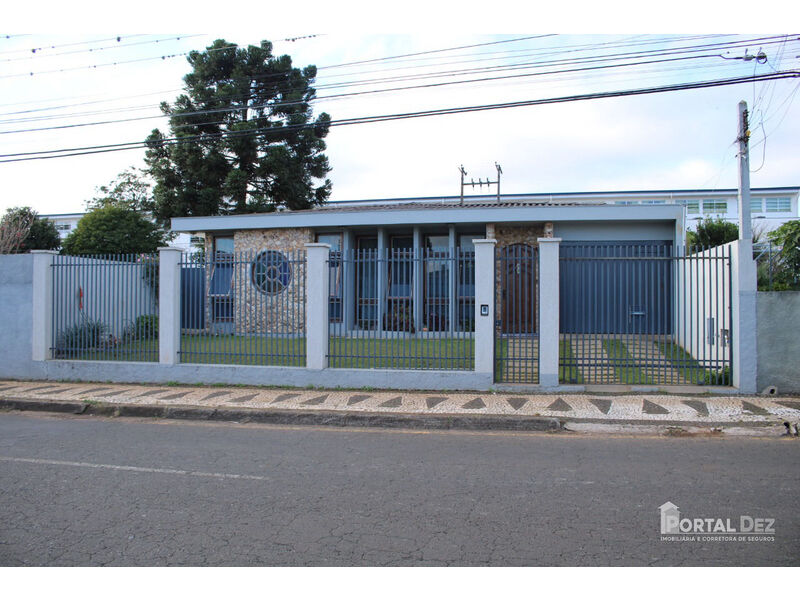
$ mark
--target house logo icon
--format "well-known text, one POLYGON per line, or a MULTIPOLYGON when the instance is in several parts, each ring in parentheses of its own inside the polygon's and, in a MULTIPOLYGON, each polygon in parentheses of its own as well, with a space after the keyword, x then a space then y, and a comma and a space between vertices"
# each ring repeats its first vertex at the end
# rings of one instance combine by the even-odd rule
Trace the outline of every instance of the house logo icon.
POLYGON ((659 507, 661 520, 661 534, 676 534, 680 533, 679 525, 680 521, 680 516, 679 507, 671 502, 667 502, 659 507))

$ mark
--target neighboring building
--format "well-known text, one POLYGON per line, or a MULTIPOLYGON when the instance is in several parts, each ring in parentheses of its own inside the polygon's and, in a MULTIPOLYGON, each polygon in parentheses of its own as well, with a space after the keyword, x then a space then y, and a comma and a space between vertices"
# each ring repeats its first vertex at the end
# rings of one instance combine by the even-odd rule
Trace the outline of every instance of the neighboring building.
MULTIPOLYGON (((63 214, 44 214, 39 216, 53 222, 62 240, 64 239, 76 228, 79 221, 86 213, 65 213, 63 214)), ((191 252, 195 251, 198 243, 202 245, 203 241, 201 237, 184 234, 178 234, 168 245, 172 247, 177 247, 187 252, 191 252)))

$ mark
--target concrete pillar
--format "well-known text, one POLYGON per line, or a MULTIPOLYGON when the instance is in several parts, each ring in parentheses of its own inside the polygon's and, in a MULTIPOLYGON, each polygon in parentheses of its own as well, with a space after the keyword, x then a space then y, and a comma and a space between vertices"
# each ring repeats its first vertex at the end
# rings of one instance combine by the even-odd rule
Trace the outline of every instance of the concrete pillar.
POLYGON ((319 243, 306 243, 307 259, 306 288, 306 368, 320 370, 328 367, 329 321, 329 267, 330 245, 319 243))
POLYGON ((560 325, 559 321, 560 301, 559 258, 560 238, 539 238, 539 368, 539 384, 544 387, 556 387, 559 383, 559 333, 560 325))
POLYGON ((32 360, 41 361, 53 358, 52 352, 53 342, 53 271, 52 267, 55 255, 59 252, 47 250, 32 250, 33 260, 32 289, 32 360))
POLYGON ((181 273, 180 268, 181 250, 173 247, 159 248, 159 363, 164 364, 180 364, 181 304, 181 273))
POLYGON ((755 393, 757 389, 757 308, 756 304, 757 284, 756 263, 753 259, 752 240, 741 239, 731 244, 731 268, 732 356, 733 386, 743 393, 755 393))
POLYGON ((495 239, 473 239, 475 251, 475 372, 489 374, 494 374, 495 334, 495 300, 494 296, 495 286, 495 246, 497 242, 495 239))

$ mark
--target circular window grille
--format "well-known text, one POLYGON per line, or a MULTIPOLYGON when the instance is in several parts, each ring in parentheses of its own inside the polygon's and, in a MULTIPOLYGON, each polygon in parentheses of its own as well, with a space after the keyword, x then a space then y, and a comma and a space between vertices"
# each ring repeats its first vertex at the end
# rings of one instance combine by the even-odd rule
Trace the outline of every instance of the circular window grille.
POLYGON ((251 267, 251 279, 254 286, 260 291, 265 294, 272 295, 279 293, 285 289, 291 281, 292 275, 292 268, 290 263, 282 253, 272 250, 266 250, 259 253, 257 257, 253 260, 251 267))

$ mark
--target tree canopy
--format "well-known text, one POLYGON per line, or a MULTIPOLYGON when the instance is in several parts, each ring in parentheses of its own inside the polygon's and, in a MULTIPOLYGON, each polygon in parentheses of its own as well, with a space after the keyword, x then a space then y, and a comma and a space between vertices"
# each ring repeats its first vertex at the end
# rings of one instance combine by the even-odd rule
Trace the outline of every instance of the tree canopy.
POLYGON ((153 196, 150 183, 145 179, 145 175, 141 170, 131 167, 118 174, 116 178, 107 185, 100 186, 97 190, 98 195, 86 202, 87 211, 112 205, 125 207, 135 211, 152 213, 154 206, 153 196))
POLYGON ((153 216, 162 223, 175 216, 193 216, 272 211, 280 206, 301 209, 325 202, 331 193, 331 181, 325 177, 331 169, 324 153, 330 120, 329 114, 321 113, 314 121, 310 102, 316 94, 312 84, 316 76, 316 67, 294 68, 289 55, 274 57, 270 41, 242 48, 223 40, 217 40, 203 52, 192 51, 187 58, 193 70, 184 77, 185 91, 172 104, 162 103, 161 110, 171 118, 169 136, 155 128, 147 140, 146 162, 149 174, 155 179, 153 216))
POLYGON ((719 217, 715 218, 707 217, 698 224, 696 232, 689 231, 687 237, 687 246, 694 247, 709 248, 719 246, 737 240, 739 236, 738 227, 736 224, 728 222, 719 217))
POLYGON ((58 232, 53 222, 39 217, 36 211, 29 207, 17 207, 7 209, 0 225, 4 230, 18 229, 17 233, 18 243, 15 248, 9 247, 4 251, 12 253, 23 253, 32 250, 55 250, 61 246, 61 240, 58 232))
POLYGON ((89 211, 78 223, 77 228, 63 241, 63 249, 65 253, 72 255, 115 254, 129 254, 152 253, 162 246, 166 245, 168 236, 164 230, 145 215, 125 206, 111 205, 89 211))

